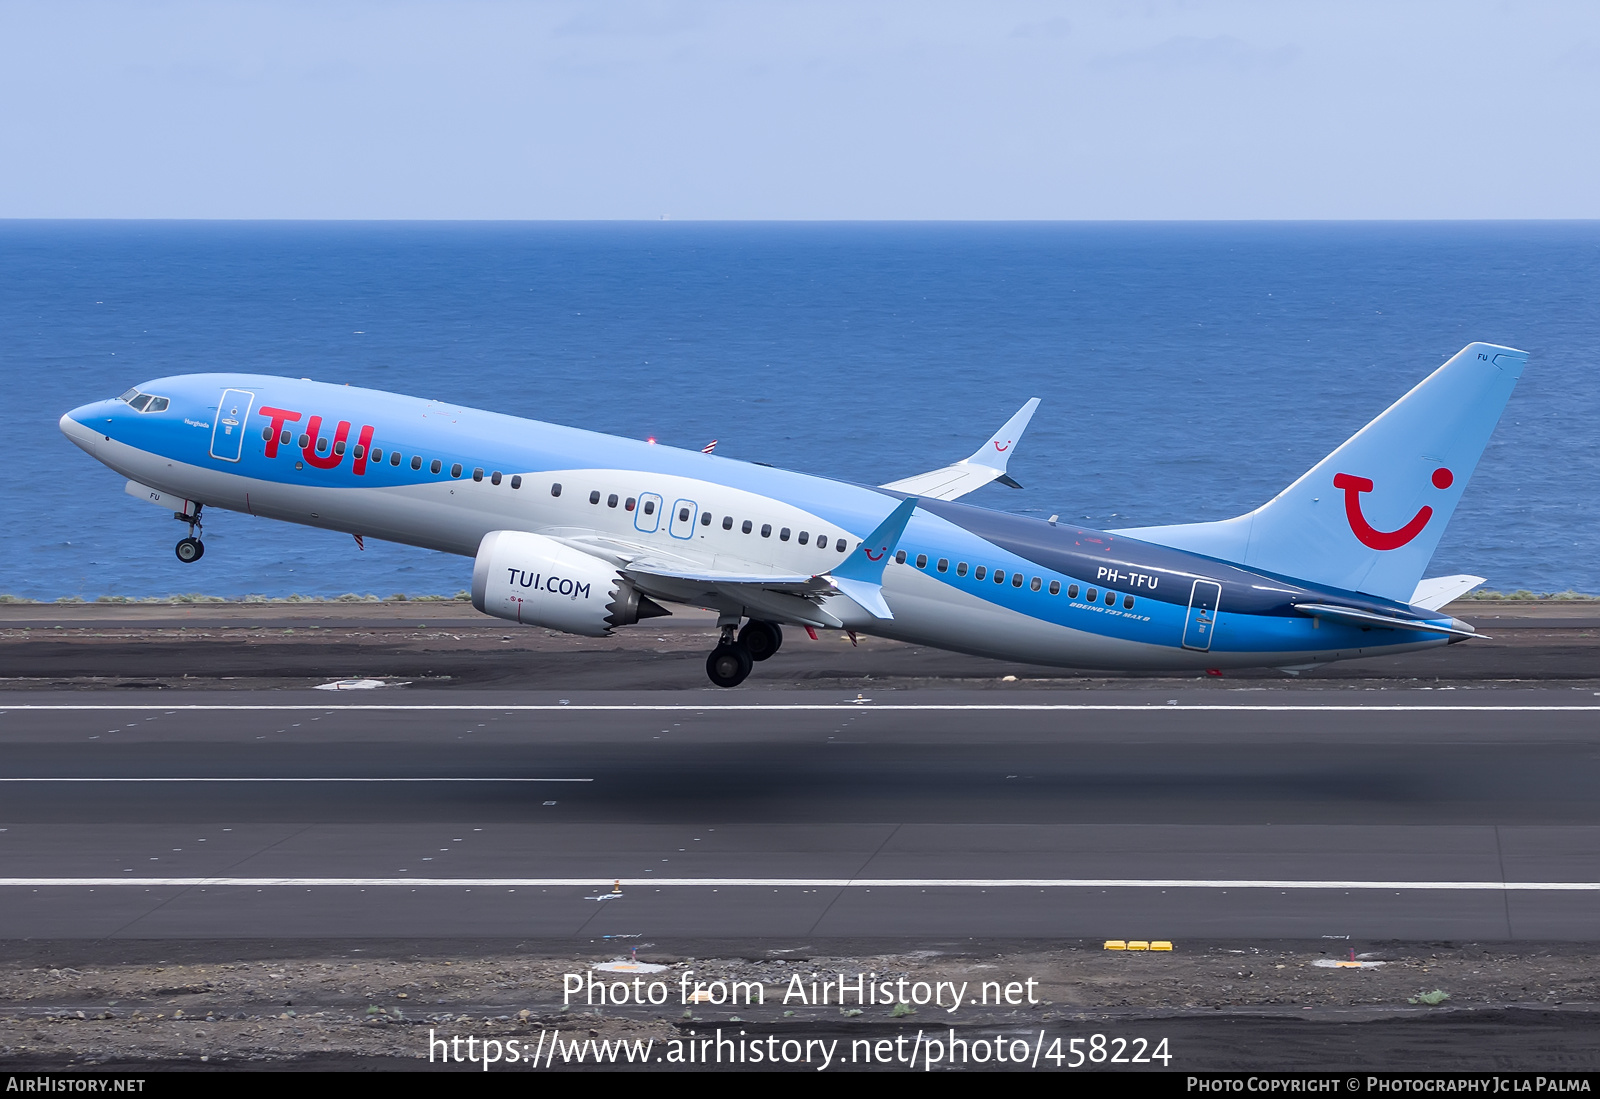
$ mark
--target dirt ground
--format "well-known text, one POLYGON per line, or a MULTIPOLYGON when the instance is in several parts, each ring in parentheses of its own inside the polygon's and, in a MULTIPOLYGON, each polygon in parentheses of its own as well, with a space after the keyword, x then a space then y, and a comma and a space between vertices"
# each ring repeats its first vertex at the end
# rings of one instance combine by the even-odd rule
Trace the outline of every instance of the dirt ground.
POLYGON ((1600 948, 1583 945, 1325 943, 1177 944, 1171 953, 1107 951, 1099 943, 930 945, 923 950, 883 952, 866 943, 825 949, 698 943, 694 955, 644 942, 636 958, 667 967, 643 980, 660 980, 671 995, 661 1006, 592 1006, 581 991, 563 1005, 566 976, 587 974, 596 962, 630 955, 602 944, 556 953, 526 944, 477 944, 477 951, 402 944, 273 946, 247 943, 8 944, 0 961, 0 1069, 81 1067, 426 1068, 429 1032, 536 1042, 540 1032, 559 1031, 570 1037, 672 1039, 693 1031, 851 1038, 951 1029, 970 1037, 1036 1033, 1168 1038, 1173 1068, 1482 1068, 1567 1070, 1600 1069, 1600 948), (760 982, 760 1004, 682 1003, 695 982, 760 982), (951 982, 975 1000, 988 981, 995 1001, 1008 993, 1016 1004, 924 1003, 934 982, 951 982), (853 983, 864 973, 905 993, 906 1001, 857 1004, 853 983), (816 1004, 810 990, 842 976, 850 989, 841 1008, 836 990, 816 1004), (1334 968, 1352 956, 1376 966, 1334 968))

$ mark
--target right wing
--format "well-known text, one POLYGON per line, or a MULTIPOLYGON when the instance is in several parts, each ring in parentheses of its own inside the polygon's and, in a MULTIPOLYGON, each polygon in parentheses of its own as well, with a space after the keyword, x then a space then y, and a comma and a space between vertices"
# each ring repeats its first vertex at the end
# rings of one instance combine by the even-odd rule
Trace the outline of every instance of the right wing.
POLYGON ((1040 398, 1032 398, 972 455, 952 465, 885 484, 880 487, 921 497, 943 500, 953 500, 995 480, 1014 488, 1021 488, 1006 472, 1008 460, 1040 402, 1040 398))

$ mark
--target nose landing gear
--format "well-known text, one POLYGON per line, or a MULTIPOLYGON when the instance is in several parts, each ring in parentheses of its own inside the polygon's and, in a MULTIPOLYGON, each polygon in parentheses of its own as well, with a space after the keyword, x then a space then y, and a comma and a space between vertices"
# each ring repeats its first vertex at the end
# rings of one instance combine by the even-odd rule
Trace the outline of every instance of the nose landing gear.
POLYGON ((174 518, 189 525, 189 536, 179 541, 175 547, 175 554, 180 561, 187 564, 197 561, 204 555, 204 544, 199 536, 202 532, 201 515, 203 505, 195 504, 192 514, 184 512, 174 512, 174 518))

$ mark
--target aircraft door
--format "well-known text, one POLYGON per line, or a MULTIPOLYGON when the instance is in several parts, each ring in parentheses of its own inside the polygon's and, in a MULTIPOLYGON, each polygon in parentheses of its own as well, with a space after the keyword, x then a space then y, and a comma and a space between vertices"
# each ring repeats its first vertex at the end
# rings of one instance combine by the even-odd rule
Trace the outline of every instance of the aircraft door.
POLYGON ((1208 652, 1212 644, 1222 585, 1210 580, 1197 580, 1193 583, 1182 643, 1184 648, 1208 652))
POLYGON ((253 392, 235 389, 225 389, 219 402, 209 453, 213 458, 235 462, 240 461, 246 427, 254 398, 253 392))
POLYGON ((662 497, 652 493, 641 493, 635 513, 635 528, 641 532, 650 533, 658 530, 661 519, 662 497))
POLYGON ((691 500, 679 499, 673 504, 669 528, 671 536, 678 539, 687 539, 692 538, 698 511, 697 504, 691 500))

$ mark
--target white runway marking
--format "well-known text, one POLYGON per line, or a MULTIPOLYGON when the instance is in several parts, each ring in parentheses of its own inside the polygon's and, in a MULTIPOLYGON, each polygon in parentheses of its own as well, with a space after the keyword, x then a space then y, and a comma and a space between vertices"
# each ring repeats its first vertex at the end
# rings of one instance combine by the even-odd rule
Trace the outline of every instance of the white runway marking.
POLYGON ((750 887, 763 888, 970 888, 1111 889, 1205 889, 1385 891, 1600 892, 1600 882, 1390 881, 1332 880, 1173 879, 961 879, 939 878, 899 879, 831 878, 635 878, 607 875, 588 878, 496 878, 176 877, 16 877, 0 878, 0 887, 96 887, 127 886, 179 888, 208 887, 406 887, 611 888, 614 881, 626 882, 623 888, 655 887, 710 888, 750 887))
POLYGON ((0 783, 354 783, 581 783, 594 782, 593 778, 480 777, 193 777, 0 777, 0 783))
POLYGON ((27 704, 4 707, 0 713, 35 711, 197 712, 202 711, 268 712, 297 711, 332 713, 372 711, 461 712, 630 712, 813 711, 876 711, 1037 712, 1094 711, 1187 712, 1203 711, 1332 712, 1600 712, 1600 704, 1559 705, 1547 704, 1314 704, 1230 703, 1226 704, 1146 703, 1112 704, 1045 703, 923 704, 877 703, 865 700, 834 703, 790 704, 701 703, 697 704, 406 704, 179 704, 175 705, 125 704, 27 704))

